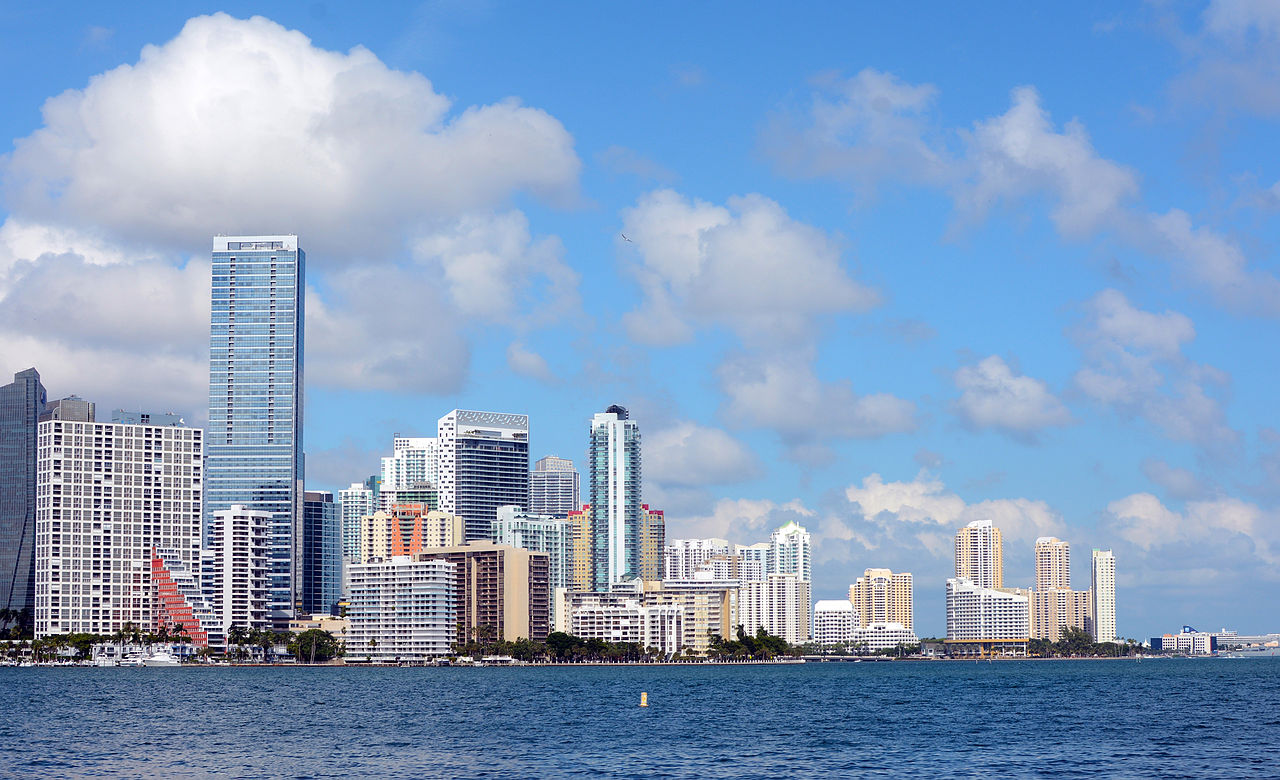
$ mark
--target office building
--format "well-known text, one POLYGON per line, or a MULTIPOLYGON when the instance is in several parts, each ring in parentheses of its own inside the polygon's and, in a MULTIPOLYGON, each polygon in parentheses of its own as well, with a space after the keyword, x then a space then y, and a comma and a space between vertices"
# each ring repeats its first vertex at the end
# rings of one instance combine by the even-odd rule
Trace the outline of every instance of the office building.
POLYGON ((1070 544, 1055 537, 1039 537, 1034 544, 1036 583, 1036 591, 1046 591, 1052 588, 1070 589, 1070 544))
POLYGON ((741 584, 738 608, 741 624, 747 633, 754 635, 761 626, 770 634, 781 637, 791 644, 802 644, 810 640, 810 620, 811 586, 809 581, 801 579, 795 574, 770 573, 761 581, 748 581, 741 584))
POLYGON ((529 421, 527 415, 461 410, 453 410, 438 421, 439 483, 439 510, 463 516, 467 541, 488 540, 498 507, 512 505, 527 508, 529 504, 529 421))
POLYGON ((30 368, 15 374, 13 382, 0 387, 0 608, 21 616, 6 622, 32 625, 34 608, 37 459, 38 420, 46 405, 47 395, 36 369, 30 368))
POLYGON ((579 508, 580 492, 580 476, 571 460, 554 456, 549 456, 538 459, 530 476, 530 502, 529 511, 534 514, 546 515, 562 519, 579 508))
POLYGON ((955 577, 969 580, 977 586, 983 588, 1003 588, 1003 570, 1002 539, 1000 530, 992 525, 991 520, 980 520, 971 522, 957 532, 955 539, 955 577))
MULTIPOLYGON (((492 530, 492 539, 494 543, 546 554, 548 558, 548 581, 552 590, 569 588, 573 584, 574 550, 573 528, 568 521, 526 512, 515 506, 506 506, 498 509, 492 530)), ((557 605, 552 601, 552 621, 556 619, 557 605)))
POLYGON ((681 580, 692 579, 695 572, 701 569, 710 559, 719 557, 727 560, 732 553, 732 547, 728 541, 723 539, 713 538, 709 539, 672 539, 664 548, 664 580, 681 580))
POLYGON ((652 509, 646 504, 642 504, 640 516, 639 535, 639 560, 638 577, 644 581, 659 581, 663 579, 663 551, 665 547, 665 513, 661 510, 652 509))
POLYGON ((274 515, 235 504, 228 508, 214 512, 206 530, 206 546, 202 556, 203 590, 215 615, 223 637, 235 626, 249 631, 271 627, 270 601, 270 530, 274 515))
POLYGON ((813 641, 816 645, 831 647, 845 647, 852 644, 855 627, 860 627, 860 623, 851 603, 846 600, 819 600, 814 604, 813 625, 813 641))
POLYGON ((641 439, 638 426, 623 406, 610 405, 605 412, 594 415, 590 427, 589 460, 588 466, 591 515, 593 590, 604 591, 613 583, 640 575, 641 455, 641 439))
POLYGON ((199 565, 204 452, 203 432, 189 427, 52 420, 39 422, 37 469, 35 633, 37 637, 69 632, 111 634, 129 622, 151 631, 155 625, 154 591, 151 580, 153 550, 165 548, 193 567, 199 565))
POLYGON ((868 568, 849 589, 849 600, 859 618, 859 626, 866 627, 873 623, 897 623, 909 630, 913 629, 913 580, 911 572, 894 572, 885 568, 868 568))
POLYGON ((420 556, 398 557, 351 565, 349 571, 349 604, 346 613, 350 623, 345 641, 347 662, 402 663, 424 662, 450 653, 456 635, 455 566, 447 560, 420 556))
POLYGON ((800 580, 811 581, 811 536, 803 527, 792 521, 772 532, 769 544, 769 573, 795 574, 800 580))
MULTIPOLYGON (((82 422, 94 422, 96 418, 96 403, 85 400, 75 395, 49 402, 39 416, 40 421, 55 420, 82 422)), ((112 417, 115 421, 142 424, 142 419, 130 420, 112 417)), ((139 417, 148 416, 139 414, 139 417)))
POLYGON ((210 347, 209 424, 207 436, 205 519, 234 505, 271 514, 268 528, 269 606, 273 626, 286 628, 300 594, 300 531, 303 495, 303 384, 305 257, 294 234, 269 236, 216 236, 213 243, 210 347))
POLYGON ((1095 548, 1092 552, 1091 571, 1091 604, 1092 632, 1095 642, 1116 642, 1116 631, 1115 558, 1112 550, 1103 550, 1095 548))
POLYGON ((946 581, 947 653, 952 656, 1025 655, 1029 633, 1029 596, 1004 589, 985 588, 966 578, 951 578, 946 581))
POLYGON ((348 489, 339 490, 339 501, 342 532, 342 554, 345 560, 359 561, 360 533, 360 521, 362 517, 372 515, 379 507, 380 478, 372 475, 363 482, 353 482, 348 489))
POLYGON ((305 491, 301 535, 301 564, 300 609, 303 614, 336 613, 342 593, 342 531, 339 505, 333 501, 333 493, 324 491, 305 491))

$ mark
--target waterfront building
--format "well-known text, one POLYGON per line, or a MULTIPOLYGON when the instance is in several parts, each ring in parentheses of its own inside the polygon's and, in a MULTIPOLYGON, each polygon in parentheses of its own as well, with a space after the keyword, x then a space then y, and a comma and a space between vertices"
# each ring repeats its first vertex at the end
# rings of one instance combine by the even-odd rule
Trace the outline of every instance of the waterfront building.
POLYGON ((1275 648, 1280 635, 1276 634, 1248 637, 1243 637, 1233 630, 1222 629, 1217 632, 1203 632, 1185 624, 1177 634, 1165 634, 1160 637, 1152 637, 1149 644, 1153 653, 1175 653, 1193 655, 1212 655, 1220 650, 1237 649, 1253 646, 1260 650, 1264 647, 1275 648))
POLYGON ((268 543, 270 620, 279 628, 285 628, 300 594, 300 531, 303 494, 303 383, 305 256, 296 235, 216 236, 213 241, 210 349, 209 420, 207 443, 205 519, 234 505, 270 513, 268 543))
POLYGON ((580 492, 580 475, 571 460, 554 456, 546 456, 536 462, 530 476, 530 500, 529 511, 534 514, 545 515, 563 519, 579 508, 580 492))
POLYGON ((801 526, 793 520, 772 532, 769 544, 769 573, 794 574, 801 580, 811 581, 811 535, 801 526))
POLYGON ((895 572, 885 568, 868 568, 849 589, 849 598, 859 619, 860 627, 866 627, 873 623, 897 623, 909 630, 913 629, 913 578, 910 572, 895 572))
POLYGON ((466 541, 488 540, 498 507, 512 504, 527 509, 529 501, 529 421, 526 415, 454 409, 438 421, 439 493, 439 510, 464 517, 466 541))
POLYGON ((340 506, 334 502, 332 493, 325 491, 305 491, 301 535, 301 563, 300 608, 303 614, 336 613, 342 593, 342 550, 340 506))
POLYGON ((1091 610, 1092 632, 1095 642, 1116 642, 1116 631, 1115 558, 1112 550, 1103 550, 1095 548, 1092 552, 1091 571, 1091 610))
MULTIPOLYGON (((695 572, 694 578, 683 580, 663 580, 659 589, 666 594, 708 595, 714 602, 717 615, 711 617, 711 624, 719 626, 715 633, 729 640, 736 635, 736 627, 741 624, 739 609, 740 590, 742 583, 735 579, 717 578, 705 571, 695 572)), ((698 642, 690 643, 691 645, 702 646, 701 637, 698 642)))
POLYGON ((455 612, 453 624, 456 628, 456 641, 463 644, 470 639, 489 639, 513 641, 522 637, 542 642, 549 633, 551 610, 551 590, 549 582, 549 555, 482 540, 425 551, 414 556, 415 560, 438 558, 453 563, 455 574, 455 612))
POLYGON ((1061 589, 1070 589, 1070 544, 1055 537, 1041 537, 1036 539, 1034 546, 1036 579, 1036 591, 1047 591, 1052 588, 1061 589))
POLYGON ((662 510, 651 509, 648 504, 641 504, 639 534, 639 542, 640 546, 638 576, 643 581, 659 581, 663 580, 662 557, 665 544, 665 516, 662 510))
POLYGON ((641 438, 637 423, 629 418, 628 409, 612 404, 602 413, 594 415, 590 426, 589 469, 592 545, 592 581, 594 590, 606 591, 612 583, 640 575, 641 538, 640 534, 641 496, 641 438))
MULTIPOLYGON (((96 403, 85 400, 74 394, 65 398, 49 402, 39 416, 40 421, 56 420, 80 422, 94 422, 96 418, 96 403)), ((136 424, 142 424, 140 419, 130 420, 120 419, 121 422, 132 422, 136 424)), ((170 424, 183 424, 179 422, 170 424)))
POLYGON ((236 505, 216 511, 206 530, 206 546, 202 556, 203 590, 225 637, 233 626, 251 631, 272 626, 270 610, 270 530, 274 517, 271 513, 236 505))
POLYGON ((448 654, 456 635, 455 565, 444 559, 419 555, 412 557, 397 557, 354 564, 349 568, 350 599, 346 614, 349 622, 345 643, 347 662, 363 659, 378 663, 424 662, 448 654))
POLYGON ((573 609, 571 622, 572 634, 585 639, 599 639, 616 644, 621 643, 639 644, 644 648, 656 648, 661 655, 669 657, 681 653, 685 636, 683 607, 673 604, 656 604, 649 607, 634 599, 626 598, 619 602, 585 603, 573 609))
POLYGON ((862 650, 872 653, 896 648, 900 645, 919 645, 919 639, 911 629, 899 623, 893 622, 874 622, 859 627, 854 630, 853 642, 861 646, 862 650))
MULTIPOLYGON (((566 589, 573 583, 574 555, 573 529, 568 521, 526 512, 516 506, 505 506, 498 509, 492 530, 492 539, 495 543, 546 554, 548 558, 548 581, 552 589, 566 589)), ((558 605, 552 600, 552 620, 556 620, 558 605)))
POLYGON ((810 618, 811 584, 792 573, 771 573, 762 581, 747 581, 741 585, 738 608, 741 625, 748 634, 754 634, 761 626, 769 633, 781 637, 791 644, 802 644, 810 640, 810 618))
POLYGON ((155 627, 154 589, 151 580, 153 550, 171 550, 190 566, 199 565, 204 454, 203 432, 190 427, 49 419, 38 423, 36 538, 35 636, 74 632, 110 634, 131 622, 149 631, 155 627))
POLYGON ((1056 642, 1060 640, 1065 630, 1069 628, 1086 629, 1090 622, 1091 591, 1075 591, 1068 588, 1052 587, 1044 590, 1038 589, 1029 592, 1029 638, 1056 642))
POLYGON ((664 580, 677 580, 692 579, 695 571, 701 568, 708 560, 717 557, 727 560, 732 550, 730 543, 725 539, 713 538, 709 539, 672 539, 664 548, 664 580))
POLYGON ((178 633, 179 627, 195 647, 225 647, 225 638, 212 605, 204 592, 201 561, 184 560, 182 550, 158 549, 153 551, 151 565, 151 582, 155 592, 154 600, 155 610, 154 624, 157 629, 166 628, 171 635, 178 633))
POLYGON ((0 387, 0 608, 10 610, 9 614, 23 613, 30 619, 34 611, 37 466, 38 421, 47 401, 47 394, 35 367, 15 373, 13 382, 0 387))
POLYGON ((860 627, 860 622, 852 604, 846 600, 819 600, 814 604, 813 625, 813 643, 823 646, 849 646, 853 641, 855 627, 860 627))
POLYGON ((380 477, 371 476, 363 482, 353 482, 349 488, 339 491, 339 501, 342 530, 342 552, 344 559, 351 561, 359 561, 360 519, 373 514, 379 507, 380 477))
POLYGON ((981 520, 971 522, 957 532, 955 539, 955 577, 969 580, 980 588, 998 588, 1003 587, 1002 535, 999 529, 993 526, 991 520, 981 520))
POLYGON ((1028 597, 1011 589, 985 588, 966 578, 951 578, 946 581, 946 648, 949 655, 960 656, 1000 654, 1025 655, 1029 633, 1029 614, 1028 597))
POLYGON ((593 579, 593 568, 591 518, 590 504, 585 504, 579 510, 568 513, 567 521, 570 525, 573 542, 573 563, 571 584, 573 591, 592 591, 593 579))

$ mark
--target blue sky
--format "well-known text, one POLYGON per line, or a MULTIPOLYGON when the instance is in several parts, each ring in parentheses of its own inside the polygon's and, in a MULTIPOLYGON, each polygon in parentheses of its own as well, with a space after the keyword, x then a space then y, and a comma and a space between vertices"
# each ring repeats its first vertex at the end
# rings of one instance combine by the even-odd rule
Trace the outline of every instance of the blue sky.
POLYGON ((208 250, 212 233, 298 232, 309 257, 306 437, 309 486, 335 489, 374 471, 394 432, 432 434, 437 417, 455 407, 529 412, 534 452, 582 459, 589 416, 614 402, 631 407, 645 434, 646 500, 668 511, 670 537, 712 535, 753 543, 790 518, 815 533, 815 597, 836 597, 869 565, 913 571, 918 633, 941 634, 950 537, 963 522, 988 516, 1004 529, 1008 585, 1031 582, 1033 538, 1052 533, 1073 543, 1075 586, 1087 588, 1090 547, 1116 549, 1121 635, 1146 637, 1184 624, 1274 631, 1280 623, 1280 424, 1275 409, 1280 191, 1280 13, 1272 2, 1233 2, 891 10, 857 6, 402 4, 52 6, 2 9, 0 149, 0 371, 39 367, 52 395, 79 394, 107 406, 171 407, 202 421, 207 367, 208 250))

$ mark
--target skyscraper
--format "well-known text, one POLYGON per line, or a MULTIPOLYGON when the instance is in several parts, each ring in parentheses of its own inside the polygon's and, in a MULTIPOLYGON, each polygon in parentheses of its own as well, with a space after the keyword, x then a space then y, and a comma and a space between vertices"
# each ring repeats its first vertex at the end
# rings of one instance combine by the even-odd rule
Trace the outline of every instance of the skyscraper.
POLYGON ((642 504, 640 516, 639 539, 640 550, 638 576, 642 581, 661 581, 663 577, 663 553, 666 539, 665 514, 663 510, 652 509, 646 504, 642 504))
POLYGON ((1036 539, 1034 548, 1035 552, 1036 586, 1037 591, 1046 591, 1051 588, 1070 589, 1070 544, 1053 537, 1041 537, 1036 539))
POLYGON ((1002 565, 1002 539, 1000 529, 993 527, 991 520, 980 520, 971 522, 957 532, 955 539, 955 577, 968 579, 979 588, 1003 588, 1002 565))
POLYGON ((305 256, 295 235, 267 236, 216 236, 213 243, 208 454, 205 519, 234 505, 271 513, 267 539, 269 580, 268 609, 272 623, 284 627, 299 597, 300 534, 303 494, 303 364, 305 256))
POLYGON ((301 610, 306 614, 335 613, 341 597, 342 579, 342 531, 339 504, 335 503, 331 491, 305 491, 301 537, 300 598, 301 610))
POLYGON ((580 476, 571 460, 554 456, 546 456, 537 461, 530 475, 530 504, 529 511, 534 514, 541 514, 563 519, 579 508, 580 476))
POLYGON ((811 581, 811 535, 801 526, 793 520, 772 532, 770 540, 769 573, 794 574, 804 581, 811 581))
POLYGON ((603 413, 595 414, 591 422, 589 452, 589 482, 591 514, 593 590, 607 591, 610 585, 623 579, 640 576, 641 537, 640 530, 641 498, 641 439, 638 426, 623 406, 611 405, 603 413))
POLYGON ((898 623, 909 629, 913 629, 913 578, 910 572, 894 572, 885 568, 868 568, 849 589, 849 599, 858 617, 860 627, 866 627, 873 623, 898 623))
POLYGON ((30 619, 34 605, 34 556, 37 468, 37 430, 38 420, 45 407, 47 396, 36 369, 30 368, 14 375, 14 381, 0 388, 0 608, 18 611, 27 610, 25 618, 30 619))
POLYGON ((1115 556, 1111 550, 1103 550, 1095 548, 1092 552, 1091 601, 1092 631, 1095 642, 1114 642, 1116 638, 1115 556))
POLYGON ((491 524, 497 517, 497 507, 512 505, 527 509, 529 501, 529 421, 526 415, 454 409, 438 421, 439 480, 438 491, 439 510, 465 517, 467 541, 490 540, 491 524))

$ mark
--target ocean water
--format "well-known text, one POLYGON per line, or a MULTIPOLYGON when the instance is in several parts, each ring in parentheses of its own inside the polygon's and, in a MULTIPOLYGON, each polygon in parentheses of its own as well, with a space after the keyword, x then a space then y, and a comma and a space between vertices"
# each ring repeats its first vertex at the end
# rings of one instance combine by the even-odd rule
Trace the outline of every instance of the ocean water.
POLYGON ((1280 658, 1253 659, 808 664, 787 666, 565 667, 509 669, 210 668, 40 669, 0 668, 0 777, 442 777, 515 778, 553 777, 688 778, 867 777, 1163 777, 1232 778, 1280 776, 1280 658), (641 692, 648 692, 649 708, 638 707, 641 692))

